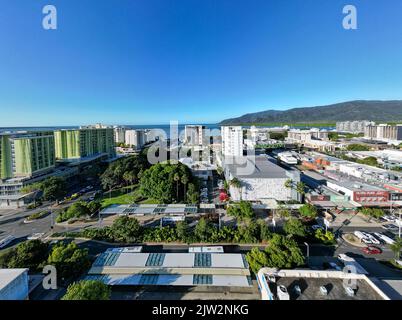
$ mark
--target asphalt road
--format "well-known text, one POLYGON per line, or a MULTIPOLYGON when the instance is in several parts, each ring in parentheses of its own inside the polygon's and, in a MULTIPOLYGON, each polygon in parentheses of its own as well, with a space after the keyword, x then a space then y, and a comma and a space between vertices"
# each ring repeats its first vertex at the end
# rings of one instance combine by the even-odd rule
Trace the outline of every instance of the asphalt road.
POLYGON ((16 239, 5 248, 12 246, 22 241, 24 241, 30 236, 35 233, 43 233, 44 238, 52 232, 72 231, 77 230, 77 228, 71 227, 73 228, 54 226, 53 231, 52 228, 53 222, 56 217, 55 215, 50 213, 44 217, 25 224, 24 220, 31 215, 38 212, 46 211, 53 212, 69 206, 77 201, 84 200, 92 195, 95 192, 91 191, 77 199, 55 207, 50 206, 54 203, 46 202, 41 206, 32 210, 23 209, 13 210, 0 210, 0 239, 4 238, 9 235, 13 235, 16 239))

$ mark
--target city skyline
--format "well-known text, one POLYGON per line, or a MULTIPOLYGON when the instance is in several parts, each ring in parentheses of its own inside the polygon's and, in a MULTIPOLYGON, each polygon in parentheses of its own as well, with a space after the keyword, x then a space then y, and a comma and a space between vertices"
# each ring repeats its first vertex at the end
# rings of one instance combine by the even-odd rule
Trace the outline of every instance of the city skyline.
POLYGON ((224 119, 269 109, 285 110, 290 108, 322 105, 358 99, 392 100, 402 98, 399 93, 402 82, 400 75, 402 44, 395 39, 395 31, 400 25, 397 8, 402 8, 402 4, 396 1, 378 4, 378 1, 354 1, 358 16, 358 30, 345 30, 342 26, 344 2, 338 0, 318 4, 314 1, 295 0, 284 3, 269 1, 255 1, 251 4, 241 1, 223 1, 215 2, 179 1, 169 2, 156 0, 147 2, 121 1, 118 7, 111 6, 110 1, 102 0, 96 7, 83 3, 66 2, 53 1, 58 13, 58 30, 44 30, 41 25, 43 1, 36 3, 12 2, 3 7, 0 32, 4 45, 0 51, 0 109, 8 115, 0 119, 0 127, 78 125, 97 122, 127 125, 168 124, 169 120, 177 120, 181 123, 216 123, 224 119))

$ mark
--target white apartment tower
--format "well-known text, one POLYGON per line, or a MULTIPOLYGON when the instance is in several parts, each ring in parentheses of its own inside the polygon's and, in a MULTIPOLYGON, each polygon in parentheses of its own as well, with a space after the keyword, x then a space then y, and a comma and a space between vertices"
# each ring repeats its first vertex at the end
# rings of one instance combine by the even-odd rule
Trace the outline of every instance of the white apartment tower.
POLYGON ((118 143, 125 143, 125 138, 126 128, 122 127, 114 127, 115 142, 118 143))
POLYGON ((187 145, 203 145, 203 141, 205 126, 199 125, 186 125, 185 128, 185 132, 184 143, 187 145))
POLYGON ((243 130, 241 126, 221 126, 222 144, 222 152, 223 156, 232 156, 234 157, 243 156, 243 130))
POLYGON ((145 131, 143 130, 126 130, 125 133, 125 144, 133 147, 137 149, 141 149, 143 145, 144 145, 146 141, 145 136, 145 131))

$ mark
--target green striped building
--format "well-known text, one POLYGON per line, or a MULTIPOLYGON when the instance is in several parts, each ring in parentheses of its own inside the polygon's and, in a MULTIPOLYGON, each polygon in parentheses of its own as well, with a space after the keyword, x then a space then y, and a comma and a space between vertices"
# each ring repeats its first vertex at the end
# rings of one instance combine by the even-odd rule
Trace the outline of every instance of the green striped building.
POLYGON ((55 142, 55 154, 57 160, 72 161, 77 161, 88 158, 105 155, 109 158, 115 157, 114 128, 84 128, 86 129, 66 130, 59 130, 54 132, 55 142))
POLYGON ((22 133, 4 134, 0 135, 0 178, 1 180, 18 177, 32 177, 43 173, 53 169, 55 166, 54 138, 53 132, 28 132, 26 133, 22 133))

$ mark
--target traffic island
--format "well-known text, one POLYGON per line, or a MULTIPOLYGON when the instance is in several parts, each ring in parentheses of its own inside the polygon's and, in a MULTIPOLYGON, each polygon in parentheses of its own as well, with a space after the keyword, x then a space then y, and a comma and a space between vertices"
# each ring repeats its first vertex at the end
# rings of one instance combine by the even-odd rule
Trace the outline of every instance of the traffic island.
POLYGON ((351 233, 347 233, 342 235, 342 239, 351 245, 362 248, 365 247, 367 246, 361 242, 360 239, 353 234, 351 233))

